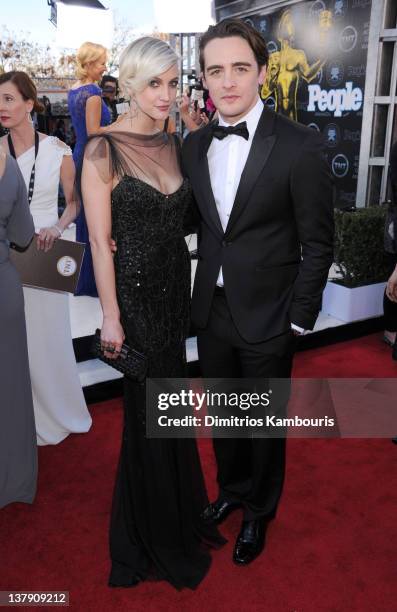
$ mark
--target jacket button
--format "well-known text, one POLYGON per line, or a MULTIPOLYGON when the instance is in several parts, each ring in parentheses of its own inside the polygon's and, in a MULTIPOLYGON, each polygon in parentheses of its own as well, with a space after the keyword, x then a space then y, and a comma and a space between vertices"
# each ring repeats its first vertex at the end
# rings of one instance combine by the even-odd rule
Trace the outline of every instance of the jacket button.
POLYGON ((232 241, 228 241, 224 240, 222 241, 222 245, 223 247, 230 246, 232 243, 232 241))

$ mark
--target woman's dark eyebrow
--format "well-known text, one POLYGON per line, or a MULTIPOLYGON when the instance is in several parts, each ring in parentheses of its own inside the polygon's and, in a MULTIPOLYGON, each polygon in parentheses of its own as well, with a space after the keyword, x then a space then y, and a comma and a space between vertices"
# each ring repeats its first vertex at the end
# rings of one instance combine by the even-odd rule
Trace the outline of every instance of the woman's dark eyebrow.
MULTIPOLYGON (((161 78, 159 77, 154 77, 150 80, 154 81, 158 81, 157 82, 161 83, 163 82, 161 78)), ((169 83, 171 83, 179 80, 179 78, 178 76, 169 80, 169 83)))

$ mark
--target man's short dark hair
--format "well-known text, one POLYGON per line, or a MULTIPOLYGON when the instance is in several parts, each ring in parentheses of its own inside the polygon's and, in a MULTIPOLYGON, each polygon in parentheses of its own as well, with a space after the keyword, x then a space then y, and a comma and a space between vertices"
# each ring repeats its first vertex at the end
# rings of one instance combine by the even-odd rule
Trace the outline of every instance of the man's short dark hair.
POLYGON ((111 75, 103 75, 100 85, 100 88, 103 89, 105 83, 110 82, 114 83, 116 86, 116 92, 118 88, 118 79, 115 77, 111 75))
POLYGON ((207 44, 212 40, 218 38, 226 38, 236 36, 243 38, 250 46, 255 56, 259 69, 268 64, 269 55, 266 43, 259 31, 241 19, 233 18, 227 18, 214 25, 209 27, 207 31, 201 37, 199 45, 199 55, 200 67, 203 73, 205 68, 204 55, 204 50, 207 44))

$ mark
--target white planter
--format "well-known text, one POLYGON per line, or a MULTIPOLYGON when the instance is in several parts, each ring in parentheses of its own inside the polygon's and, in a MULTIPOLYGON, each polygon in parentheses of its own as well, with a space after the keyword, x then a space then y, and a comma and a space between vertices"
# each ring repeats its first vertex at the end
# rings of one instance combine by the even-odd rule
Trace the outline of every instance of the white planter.
POLYGON ((345 322, 350 322, 369 318, 383 315, 383 295, 386 283, 384 282, 353 288, 348 288, 330 281, 328 281, 323 294, 322 312, 345 322))

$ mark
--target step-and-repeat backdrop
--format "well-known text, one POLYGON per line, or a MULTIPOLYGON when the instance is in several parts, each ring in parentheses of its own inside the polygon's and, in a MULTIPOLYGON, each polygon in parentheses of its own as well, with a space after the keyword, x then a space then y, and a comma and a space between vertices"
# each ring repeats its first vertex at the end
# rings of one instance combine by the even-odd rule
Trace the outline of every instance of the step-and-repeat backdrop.
POLYGON ((316 0, 301 3, 263 15, 253 15, 245 19, 260 31, 268 42, 270 57, 266 81, 262 87, 261 96, 264 102, 286 116, 323 133, 326 141, 328 159, 335 179, 337 206, 349 206, 355 203, 364 94, 371 0, 316 0))

